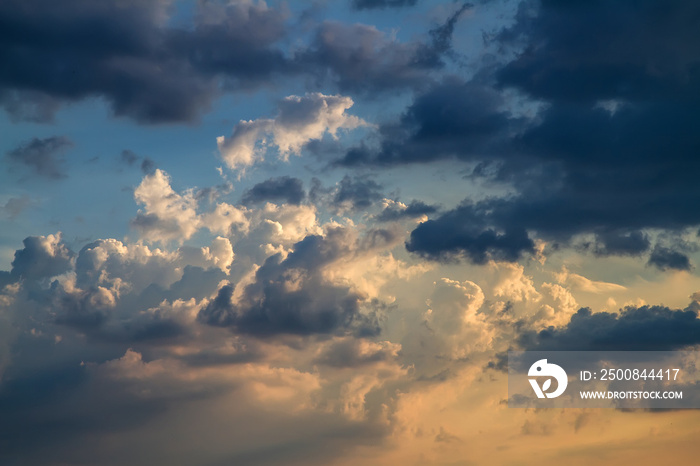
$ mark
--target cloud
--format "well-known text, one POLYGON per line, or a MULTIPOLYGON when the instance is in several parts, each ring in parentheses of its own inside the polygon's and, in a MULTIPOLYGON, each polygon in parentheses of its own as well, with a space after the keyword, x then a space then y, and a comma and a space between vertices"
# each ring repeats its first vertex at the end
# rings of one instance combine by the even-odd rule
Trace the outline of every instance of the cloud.
POLYGON ((508 196, 483 200, 464 199, 464 205, 416 228, 408 248, 433 258, 453 255, 455 250, 478 263, 490 254, 512 260, 531 249, 528 238, 536 237, 561 246, 569 245, 577 234, 591 234, 597 238, 591 249, 594 254, 639 256, 650 248, 647 230, 677 231, 700 224, 700 216, 695 208, 700 197, 692 172, 700 135, 693 113, 698 101, 700 54, 687 44, 697 42, 699 32, 683 19, 698 13, 698 7, 690 2, 669 2, 660 7, 652 2, 617 5, 602 3, 524 2, 513 24, 495 37, 493 45, 507 52, 503 61, 487 63, 468 81, 448 77, 417 94, 398 120, 380 125, 377 142, 363 142, 350 149, 335 165, 350 167, 402 165, 456 159, 470 163, 473 178, 508 188, 508 196), (633 40, 651 24, 663 40, 633 40), (590 40, 591 29, 600 30, 596 40, 590 40))
POLYGON ((358 24, 349 25, 338 22, 325 21, 319 28, 308 50, 299 55, 298 60, 318 69, 319 81, 331 77, 342 90, 375 92, 380 91, 392 91, 403 88, 424 87, 431 79, 430 72, 441 65, 431 57, 426 61, 420 54, 429 55, 427 46, 419 42, 402 43, 386 35, 373 26, 358 24))
POLYGON ((271 178, 262 182, 258 183, 244 193, 242 200, 245 205, 268 201, 281 201, 288 204, 299 205, 305 199, 305 193, 303 189, 303 184, 300 179, 286 176, 271 178))
POLYGON ((675 250, 657 245, 653 249, 649 259, 648 264, 654 266, 663 271, 671 269, 672 270, 690 271, 692 268, 689 257, 683 253, 675 250))
POLYGON ((142 345, 186 338, 203 300, 214 294, 226 278, 235 258, 229 238, 213 238, 211 245, 203 247, 182 247, 173 251, 154 250, 140 243, 130 244, 113 239, 98 240, 85 246, 76 254, 63 243, 60 234, 25 238, 23 249, 16 251, 10 272, 0 272, 0 304, 2 312, 22 323, 52 332, 57 332, 55 325, 77 330, 90 339, 117 342, 139 341, 142 345))
POLYGON ((427 220, 426 215, 437 212, 437 206, 426 204, 422 201, 414 200, 407 205, 398 201, 384 199, 384 210, 376 216, 376 219, 381 222, 386 222, 395 221, 403 219, 424 218, 427 220))
POLYGON ((463 358, 472 353, 485 350, 490 347, 494 336, 494 329, 486 320, 484 315, 478 313, 484 302, 485 298, 482 289, 471 281, 459 282, 443 278, 435 284, 435 288, 428 302, 429 308, 424 315, 425 322, 430 333, 430 337, 433 354, 454 359, 463 358))
POLYGON ((596 235, 597 244, 594 249, 595 254, 600 256, 619 255, 639 255, 648 250, 650 246, 650 242, 647 235, 640 231, 623 232, 619 231, 606 231, 596 235))
POLYGON ((332 204, 338 209, 342 211, 349 210, 353 211, 360 210, 365 210, 374 204, 374 202, 382 198, 381 185, 371 179, 362 177, 352 177, 345 175, 338 185, 333 197, 332 204))
POLYGON ((260 221, 258 228, 262 230, 266 230, 266 234, 260 238, 276 244, 287 245, 295 243, 310 234, 319 233, 320 229, 317 220, 317 212, 314 206, 288 206, 271 204, 267 204, 264 209, 259 215, 260 221))
POLYGON ((131 222, 131 226, 137 230, 143 238, 152 241, 166 243, 170 241, 177 241, 181 243, 190 238, 201 228, 206 227, 213 233, 228 234, 233 226, 244 230, 248 228, 249 222, 246 216, 245 208, 239 208, 226 203, 217 203, 213 211, 198 213, 198 200, 193 189, 188 189, 181 193, 174 192, 170 184, 170 177, 163 170, 157 169, 152 174, 144 176, 141 183, 134 191, 134 199, 144 207, 131 222))
POLYGON ((696 310, 691 307, 684 309, 672 309, 662 306, 625 307, 619 314, 605 312, 593 313, 587 308, 580 309, 565 327, 544 329, 538 333, 526 333, 521 336, 520 342, 527 350, 560 351, 671 351, 698 344, 699 340, 700 321, 696 310))
MULTIPOLYGON (((317 75, 320 83, 330 78, 342 90, 372 94, 379 92, 395 93, 405 89, 424 89, 435 80, 434 73, 443 69, 445 65, 443 57, 451 51, 452 36, 456 23, 460 17, 472 5, 465 3, 447 17, 444 23, 429 31, 429 39, 422 41, 401 42, 372 26, 363 24, 346 24, 334 21, 327 21, 321 24, 308 49, 299 53, 295 59, 300 63, 306 65, 317 75)), ((391 1, 367 1, 355 2, 354 6, 359 9, 377 8, 404 5, 410 2, 391 1)))
POLYGON ((218 148, 225 163, 232 169, 248 167, 263 159, 267 148, 266 137, 271 137, 271 145, 276 147, 282 160, 286 160, 291 153, 299 155, 303 146, 310 141, 320 139, 327 133, 335 138, 340 129, 350 130, 367 125, 366 121, 345 113, 354 104, 351 98, 338 95, 324 95, 320 93, 311 93, 303 96, 289 96, 279 102, 277 116, 272 119, 262 119, 247 121, 240 121, 229 138, 221 136, 217 138, 218 148))
POLYGON ((200 311, 199 320, 212 325, 234 327, 237 332, 269 337, 278 334, 344 334, 373 335, 379 332, 378 317, 371 304, 365 302, 365 297, 344 284, 333 283, 325 278, 323 269, 348 256, 355 254, 356 249, 363 246, 348 231, 340 227, 330 227, 324 236, 308 236, 294 245, 293 250, 285 258, 279 253, 267 258, 264 263, 255 273, 254 280, 239 290, 230 285, 222 287, 215 299, 200 311))
MULTIPOLYGON (((0 21, 13 27, 4 28, 0 53, 13 63, 11 70, 0 75, 0 103, 14 120, 50 121, 62 104, 94 97, 104 98, 115 115, 131 118, 141 123, 191 123, 197 120, 223 92, 248 90, 276 82, 280 77, 315 76, 321 81, 330 75, 342 90, 393 91, 397 88, 421 88, 431 79, 430 72, 445 67, 442 58, 450 49, 451 36, 456 20, 468 6, 464 5, 430 33, 428 42, 400 43, 371 26, 326 22, 321 25, 309 45, 303 44, 289 50, 295 32, 289 23, 290 9, 269 7, 264 1, 219 1, 197 2, 187 27, 181 27, 173 0, 105 2, 85 8, 80 0, 68 0, 59 8, 45 0, 34 0, 30 3, 11 0, 0 9, 0 21), (88 45, 83 37, 92 37, 88 45)), ((391 0, 379 2, 363 0, 354 4, 356 8, 394 7, 412 2, 391 0)))
POLYGON ((21 213, 34 204, 34 202, 28 195, 23 195, 19 197, 13 197, 9 198, 2 208, 2 209, 10 220, 16 219, 21 213))
POLYGON ((309 194, 309 201, 321 209, 326 209, 339 215, 370 210, 383 196, 383 186, 368 175, 344 175, 342 179, 333 185, 325 187, 320 179, 313 177, 309 194))
POLYGON ((141 171, 145 175, 150 175, 154 174, 157 167, 156 166, 155 162, 146 156, 142 157, 136 154, 132 151, 128 149, 124 149, 121 153, 119 158, 121 162, 131 167, 137 164, 139 160, 141 161, 140 166, 141 171))
POLYGON ((23 240, 24 248, 15 252, 10 275, 18 279, 37 280, 44 278, 48 278, 62 274, 72 268, 72 261, 75 254, 62 242, 61 233, 53 235, 28 237, 23 240))
POLYGON ((190 238, 198 229, 198 220, 196 210, 196 201, 191 190, 180 194, 176 193, 170 185, 170 177, 161 170, 156 170, 154 174, 143 178, 142 183, 134 190, 134 200, 145 207, 131 222, 132 226, 138 230, 143 237, 156 241, 167 241, 174 240, 183 241, 190 238))
POLYGON ((191 122, 209 108, 221 85, 229 89, 244 89, 269 81, 275 73, 285 72, 287 60, 275 44, 285 35, 285 9, 268 8, 264 2, 197 2, 192 27, 182 28, 172 25, 173 4, 170 0, 117 2, 110 1, 87 5, 79 0, 66 1, 59 6, 47 0, 11 1, 2 3, 0 21, 9 27, 3 28, 0 52, 12 66, 0 76, 0 102, 13 117, 47 121, 60 104, 97 96, 105 98, 115 115, 129 117, 143 123, 191 122))
POLYGON ((388 361, 396 358, 402 346, 388 341, 375 342, 364 339, 358 339, 351 337, 336 337, 318 348, 314 363, 340 368, 360 367, 384 361, 388 361))
POLYGON ((67 176, 62 168, 63 160, 57 156, 69 148, 73 147, 73 142, 68 138, 61 136, 54 136, 42 139, 34 138, 7 152, 6 156, 14 165, 23 165, 29 168, 37 175, 51 179, 61 179, 67 176))
POLYGON ((489 215, 488 211, 484 211, 479 204, 473 205, 465 204, 433 220, 429 220, 419 225, 411 233, 410 238, 406 245, 407 250, 431 259, 447 261, 460 257, 465 257, 477 264, 485 264, 489 259, 515 262, 525 253, 534 253, 535 244, 526 231, 516 226, 512 228, 501 231, 490 226, 484 217, 489 215))
POLYGON ((592 293, 610 293, 624 291, 628 288, 618 284, 600 281, 595 281, 578 274, 569 272, 565 267, 560 274, 557 274, 557 281, 568 284, 573 288, 579 290, 592 293))
POLYGON ((534 12, 530 4, 522 4, 515 24, 501 33, 502 43, 513 43, 525 50, 530 46, 537 45, 526 53, 522 53, 499 71, 498 76, 502 84, 516 86, 535 96, 553 101, 592 102, 615 99, 622 101, 647 100, 690 92, 697 84, 698 75, 694 69, 700 59, 698 48, 687 45, 698 39, 698 31, 686 21, 688 17, 698 13, 698 6, 692 2, 674 1, 659 5, 652 1, 615 5, 600 3, 577 4, 555 1, 544 1, 534 12), (637 31, 652 23, 660 40, 638 36, 637 31), (592 41, 585 39, 592 27, 600 40, 592 41))
POLYGON ((414 163, 422 163, 455 157, 468 161, 473 161, 485 156, 491 157, 504 151, 504 141, 508 141, 508 137, 523 125, 523 119, 513 115, 505 108, 505 99, 502 94, 488 85, 477 81, 466 82, 456 77, 450 77, 429 87, 426 91, 419 94, 400 117, 399 121, 386 123, 379 128, 381 138, 378 148, 363 144, 350 149, 336 164, 347 167, 369 165, 390 166, 414 163))

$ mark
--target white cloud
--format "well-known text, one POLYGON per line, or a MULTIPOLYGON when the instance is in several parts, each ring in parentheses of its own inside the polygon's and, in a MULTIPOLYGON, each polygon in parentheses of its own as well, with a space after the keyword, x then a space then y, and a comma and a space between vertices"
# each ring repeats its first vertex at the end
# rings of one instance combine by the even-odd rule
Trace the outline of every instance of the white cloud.
POLYGON ((244 207, 239 208, 226 203, 218 203, 212 212, 198 213, 198 202, 193 189, 188 189, 179 194, 170 186, 170 178, 166 172, 158 169, 151 175, 146 175, 134 192, 134 199, 144 207, 132 221, 132 226, 138 230, 142 238, 149 241, 165 243, 175 241, 181 243, 190 238, 201 228, 208 228, 212 233, 226 235, 231 233, 233 227, 245 233, 249 227, 248 212, 244 207))
POLYGON ((353 104, 352 98, 336 95, 324 95, 320 93, 312 93, 302 96, 288 96, 279 103, 277 116, 273 119, 243 120, 237 124, 229 138, 222 136, 217 138, 217 143, 221 156, 230 169, 246 168, 263 159, 268 146, 276 146, 281 159, 287 160, 290 154, 299 154, 304 144, 312 140, 320 139, 327 133, 336 139, 339 129, 349 130, 368 125, 365 121, 346 112, 353 104))
POLYGON ((226 203, 218 203, 214 211, 202 214, 200 218, 203 226, 206 226, 212 233, 216 233, 224 235, 230 234, 233 226, 242 232, 247 232, 249 228, 250 222, 247 217, 248 211, 243 207, 239 208, 226 203))
POLYGON ((163 170, 157 169, 152 175, 145 176, 134 192, 134 199, 144 207, 132 221, 132 225, 139 231, 142 237, 149 240, 166 242, 172 240, 183 241, 190 238, 199 228, 199 221, 196 211, 197 203, 192 190, 187 190, 181 194, 174 191, 170 184, 170 177, 163 170))
POLYGON ((534 286, 532 278, 524 273, 524 267, 516 263, 500 263, 492 262, 487 265, 496 278, 493 288, 493 292, 496 297, 503 298, 512 302, 531 302, 540 300, 541 296, 534 286))
POLYGON ((212 240, 211 246, 197 247, 181 247, 178 251, 183 262, 188 265, 192 265, 207 268, 216 267, 220 269, 225 273, 228 273, 235 257, 230 239, 219 236, 212 240))
POLYGON ((485 315, 478 313, 485 301, 484 293, 478 285, 470 281, 460 282, 444 278, 435 283, 435 289, 428 302, 429 308, 425 314, 425 320, 434 337, 437 353, 454 359, 463 358, 472 352, 489 349, 490 344, 494 337, 493 328, 486 322, 485 315))
POLYGON ((570 272, 564 267, 561 272, 556 275, 557 282, 565 283, 578 290, 591 293, 605 293, 626 291, 627 287, 613 283, 591 280, 581 275, 570 272))

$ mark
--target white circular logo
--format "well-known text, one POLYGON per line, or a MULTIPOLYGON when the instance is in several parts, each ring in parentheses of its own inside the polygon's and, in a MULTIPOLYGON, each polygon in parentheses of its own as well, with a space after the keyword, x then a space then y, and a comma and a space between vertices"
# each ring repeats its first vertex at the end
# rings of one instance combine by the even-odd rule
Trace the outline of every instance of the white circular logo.
POLYGON ((568 383, 567 375, 563 368, 555 364, 548 363, 546 359, 542 359, 535 362, 530 368, 528 374, 529 377, 548 377, 540 388, 540 386, 536 378, 530 378, 529 381, 538 398, 555 398, 564 393, 568 383), (551 387, 552 378, 556 379, 557 383, 556 391, 547 392, 551 387))

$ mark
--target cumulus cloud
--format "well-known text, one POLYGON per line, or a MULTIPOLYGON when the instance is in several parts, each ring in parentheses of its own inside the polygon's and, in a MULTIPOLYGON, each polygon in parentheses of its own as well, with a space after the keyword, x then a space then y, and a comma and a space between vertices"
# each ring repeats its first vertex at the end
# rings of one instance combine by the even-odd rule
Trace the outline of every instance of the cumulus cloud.
POLYGON ((144 210, 138 214, 136 218, 132 220, 132 224, 145 238, 162 241, 177 240, 181 241, 189 238, 197 231, 198 227, 196 208, 196 201, 191 190, 186 191, 182 194, 178 194, 171 188, 169 176, 161 170, 156 170, 153 175, 144 177, 141 183, 134 192, 134 197, 137 202, 144 206, 144 210))
POLYGON ((238 290, 232 285, 223 286, 214 300, 201 310, 199 317, 201 321, 213 325, 234 327, 238 332, 264 336, 283 334, 341 334, 374 335, 379 332, 379 303, 368 301, 366 296, 344 282, 331 281, 323 271, 341 261, 374 246, 374 241, 367 242, 365 238, 358 238, 345 228, 331 226, 326 229, 324 236, 310 235, 294 245, 293 249, 285 258, 280 252, 269 257, 255 273, 254 280, 238 290))
MULTIPOLYGON (((0 5, 0 52, 17 64, 0 73, 0 103, 14 114, 46 118, 60 104, 96 96, 116 113, 145 123, 194 121, 222 91, 249 89, 291 72, 360 97, 402 91, 406 109, 351 150, 335 166, 367 168, 448 160, 452 177, 464 176, 465 202, 440 207, 410 197, 386 199, 394 175, 365 171, 353 173, 316 172, 334 179, 306 186, 295 176, 266 175, 247 184, 239 205, 223 201, 234 187, 184 188, 140 155, 124 150, 121 163, 145 171, 133 195, 140 209, 132 223, 137 238, 95 240, 73 253, 60 234, 27 237, 8 271, 0 272, 0 464, 264 464, 447 463, 466 458, 481 464, 515 462, 526 453, 547 463, 561 450, 543 451, 530 436, 547 434, 564 447, 599 441, 600 432, 625 432, 621 451, 638 451, 614 412, 600 421, 570 414, 523 412, 505 426, 493 421, 502 408, 504 375, 483 367, 515 345, 527 349, 674 349, 698 346, 698 302, 684 309, 637 304, 612 313, 613 297, 624 303, 635 290, 600 278, 644 262, 661 269, 690 270, 692 248, 664 230, 695 231, 698 225, 696 168, 697 53, 691 48, 698 31, 687 26, 697 7, 672 2, 652 8, 644 1, 622 6, 598 2, 530 2, 502 34, 484 39, 509 51, 495 59, 484 54, 480 71, 451 64, 451 35, 470 6, 453 3, 430 11, 448 18, 423 41, 402 42, 372 26, 322 22, 303 30, 303 42, 285 34, 320 10, 310 7, 293 27, 284 5, 275 9, 257 0, 202 1, 190 10, 172 2, 14 2, 0 5), (581 309, 582 298, 606 302, 607 313, 581 309), (631 40, 656 25, 654 39, 631 40), (591 40, 590 27, 600 28, 602 40, 591 40), (475 71, 473 79, 443 77, 475 71), (477 265, 454 265, 459 257, 477 265), (601 275, 601 262, 614 267, 601 275)), ((240 172, 271 156, 299 154, 311 144, 339 149, 327 139, 369 123, 349 113, 351 98, 323 93, 284 98, 274 116, 239 122, 230 137, 218 139, 222 159, 240 172)), ((697 283, 690 273, 670 274, 655 284, 656 270, 644 270, 642 299, 671 283, 676 289, 697 283)), ((357 9, 411 5, 413 1, 355 1, 357 9)), ((12 162, 37 173, 46 160, 28 153, 25 162, 12 162)), ((642 413, 631 421, 650 443, 642 413)), ((10 215, 24 207, 21 197, 2 211, 10 215)), ((418 186, 408 196, 435 195, 418 186)), ((47 160, 58 161, 59 148, 47 160)))
POLYGON ((430 307, 425 314, 425 321, 432 335, 433 344, 438 346, 436 354, 445 356, 454 359, 464 358, 471 353, 485 350, 490 347, 491 342, 494 337, 494 328, 488 324, 484 315, 479 313, 485 299, 482 289, 471 281, 459 282, 444 278, 435 284, 435 289, 428 302, 430 307))
POLYGON ((178 251, 180 256, 187 264, 207 268, 216 267, 222 270, 222 272, 228 273, 234 258, 234 254, 231 242, 228 238, 219 236, 214 238, 210 246, 198 247, 190 247, 182 246, 178 251))
POLYGON ((346 110, 353 106, 352 98, 336 95, 324 95, 320 93, 312 93, 302 96, 288 96, 278 104, 278 114, 273 119, 262 119, 239 122, 234 129, 231 136, 227 138, 222 136, 216 139, 221 156, 230 169, 246 168, 263 159, 268 146, 276 147, 281 159, 286 160, 290 154, 299 154, 303 146, 310 141, 322 138, 326 134, 336 137, 339 130, 349 130, 368 125, 365 121, 355 116, 347 114, 346 110), (271 138, 270 144, 267 143, 267 137, 271 138))
POLYGON ((488 308, 484 312, 490 316, 493 322, 499 326, 502 338, 512 333, 513 329, 541 329, 547 327, 558 327, 566 324, 573 313, 577 311, 579 307, 570 290, 563 285, 545 282, 540 285, 536 286, 533 276, 527 273, 523 265, 515 263, 501 262, 490 262, 486 268, 486 284, 484 288, 490 301, 488 308))
POLYGON ((178 258, 178 253, 157 248, 152 249, 143 244, 126 244, 116 239, 109 238, 95 241, 86 245, 80 250, 76 259, 76 287, 84 288, 119 280, 129 284, 134 291, 141 291, 154 282, 165 287, 177 279, 177 271, 175 265, 178 258))
POLYGON ((201 213, 199 226, 204 226, 212 232, 226 235, 231 233, 234 228, 244 232, 248 230, 249 226, 248 212, 243 208, 237 207, 223 202, 216 204, 214 211, 201 213))
POLYGON ((358 367, 396 358, 401 348, 401 345, 385 341, 379 342, 375 342, 364 339, 358 339, 350 337, 337 337, 323 344, 316 350, 317 354, 314 360, 315 363, 341 368, 348 367, 358 367))
POLYGON ((321 234, 322 230, 319 224, 317 216, 318 212, 314 205, 291 205, 267 203, 262 208, 254 210, 251 216, 251 229, 249 237, 255 246, 268 245, 288 247, 301 240, 309 234, 321 234))
POLYGON ((246 230, 249 225, 245 210, 226 203, 218 203, 212 212, 197 213, 198 201, 193 189, 188 189, 181 193, 177 193, 171 186, 168 174, 157 168, 153 174, 145 176, 140 184, 134 191, 134 199, 144 207, 130 223, 136 229, 144 239, 163 242, 174 241, 182 242, 188 239, 204 226, 214 233, 228 234, 233 226, 246 230))
POLYGON ((36 280, 53 277, 62 274, 71 268, 75 254, 63 243, 60 232, 54 235, 26 237, 23 241, 24 248, 15 252, 10 275, 18 279, 36 280))
POLYGON ((87 244, 76 254, 63 243, 60 234, 39 237, 29 237, 24 240, 24 248, 17 251, 10 271, 0 273, 0 313, 21 323, 51 332, 59 338, 58 328, 76 329, 88 338, 106 341, 138 341, 144 344, 184 337, 189 331, 203 300, 215 293, 227 276, 235 258, 229 238, 215 237, 209 246, 197 247, 185 246, 169 251, 149 247, 141 243, 124 243, 115 239, 103 239, 87 244), (186 306, 190 311, 182 312, 186 306))

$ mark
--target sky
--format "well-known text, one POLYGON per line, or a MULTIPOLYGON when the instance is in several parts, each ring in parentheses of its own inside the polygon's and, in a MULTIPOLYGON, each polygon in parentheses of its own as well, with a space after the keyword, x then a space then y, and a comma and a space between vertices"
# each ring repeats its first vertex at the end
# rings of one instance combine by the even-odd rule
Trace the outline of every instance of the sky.
POLYGON ((0 399, 0 464, 9 466, 158 465, 481 465, 696 464, 700 415, 697 410, 509 409, 505 356, 509 350, 695 350, 700 343, 700 157, 700 3, 692 0, 652 1, 475 0, 471 2, 415 0, 262 1, 258 0, 5 0, 0 3, 0 399))

